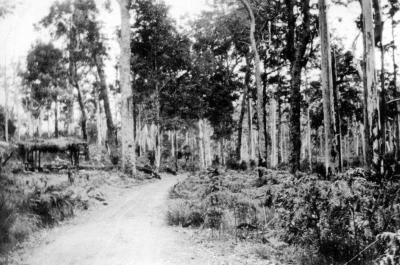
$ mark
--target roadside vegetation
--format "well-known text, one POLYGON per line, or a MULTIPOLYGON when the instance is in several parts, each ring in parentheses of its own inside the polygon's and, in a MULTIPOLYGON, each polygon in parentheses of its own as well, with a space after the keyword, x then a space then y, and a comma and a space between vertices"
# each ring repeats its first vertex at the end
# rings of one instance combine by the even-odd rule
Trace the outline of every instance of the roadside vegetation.
POLYGON ((377 184, 370 175, 361 169, 352 169, 328 181, 315 174, 301 174, 293 175, 285 171, 262 170, 262 177, 253 171, 244 172, 211 170, 193 175, 174 186, 170 193, 170 204, 167 214, 168 224, 199 229, 208 235, 208 241, 215 237, 225 241, 227 237, 236 242, 248 241, 253 243, 253 252, 266 259, 277 261, 282 264, 397 264, 399 247, 399 235, 395 233, 385 233, 385 231, 396 231, 400 224, 398 183, 391 181, 377 184))

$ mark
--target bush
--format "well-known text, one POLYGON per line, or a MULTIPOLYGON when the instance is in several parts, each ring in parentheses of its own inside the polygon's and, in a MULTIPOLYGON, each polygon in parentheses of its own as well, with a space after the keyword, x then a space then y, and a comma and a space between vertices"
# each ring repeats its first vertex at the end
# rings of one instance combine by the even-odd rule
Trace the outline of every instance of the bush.
POLYGON ((239 168, 241 169, 239 170, 246 171, 248 168, 248 166, 246 162, 244 161, 243 160, 240 164, 239 168))
POLYGON ((73 208, 74 203, 71 199, 69 194, 64 194, 60 192, 52 191, 53 192, 48 192, 34 191, 28 200, 29 207, 31 211, 39 216, 44 224, 52 225, 73 216, 74 215, 73 208))
POLYGON ((257 166, 257 165, 256 161, 251 159, 249 163, 250 168, 253 169, 257 166))
POLYGON ((168 207, 167 214, 167 221, 168 225, 175 226, 189 227, 189 226, 193 227, 197 227, 201 226, 204 222, 204 215, 198 207, 191 205, 185 200, 178 199, 171 202, 168 207))
POLYGON ((233 157, 231 157, 227 159, 226 163, 226 167, 229 169, 234 170, 238 170, 240 169, 240 165, 238 161, 233 157))
MULTIPOLYGON (((361 169, 354 169, 336 177, 334 181, 323 181, 314 176, 306 176, 299 179, 293 178, 284 185, 278 184, 271 187, 274 204, 277 209, 279 228, 284 229, 283 238, 290 244, 300 245, 305 248, 316 248, 320 256, 332 262, 346 262, 375 240, 375 236, 384 231, 392 231, 400 228, 400 199, 397 195, 400 184, 396 183, 388 183, 384 185, 378 185, 367 180, 369 175, 361 169)), ((376 257, 376 249, 372 248, 363 252, 354 264, 364 264, 376 257)))
POLYGON ((378 235, 377 239, 382 242, 386 245, 386 250, 385 250, 383 255, 377 259, 376 263, 380 265, 385 265, 400 264, 400 230, 395 233, 386 232, 379 235, 378 235))
POLYGON ((39 220, 38 220, 37 216, 31 214, 29 215, 23 215, 17 214, 14 222, 10 230, 13 239, 17 241, 21 241, 25 239, 26 237, 36 230, 39 224, 39 220))
POLYGON ((190 208, 188 204, 188 203, 183 200, 175 200, 168 206, 167 213, 167 221, 168 225, 175 226, 181 226, 186 223, 189 217, 190 212, 190 208))
POLYGON ((11 229, 13 225, 15 218, 14 207, 9 203, 5 197, 5 196, 0 194, 0 252, 2 252, 6 250, 8 244, 11 243, 12 238, 11 235, 11 229))

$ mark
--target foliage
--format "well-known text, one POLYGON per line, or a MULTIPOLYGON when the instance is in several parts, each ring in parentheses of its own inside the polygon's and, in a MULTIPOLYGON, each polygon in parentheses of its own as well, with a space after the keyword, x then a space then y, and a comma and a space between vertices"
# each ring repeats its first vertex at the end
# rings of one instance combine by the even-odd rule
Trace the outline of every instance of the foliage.
POLYGON ((400 262, 400 234, 398 230, 396 233, 386 232, 378 235, 377 239, 384 242, 387 247, 384 254, 375 262, 380 265, 384 265, 399 264, 400 262))
POLYGON ((131 8, 137 13, 137 18, 132 26, 132 32, 133 40, 131 44, 131 51, 135 59, 131 64, 132 71, 135 73, 133 81, 133 87, 135 91, 134 103, 143 103, 148 108, 146 111, 148 121, 163 122, 162 126, 168 128, 175 128, 181 123, 174 118, 185 118, 188 114, 184 108, 188 101, 189 96, 185 90, 185 85, 187 81, 187 72, 189 67, 190 55, 190 42, 188 38, 176 30, 175 22, 169 16, 167 6, 163 3, 157 3, 147 0, 135 1, 131 8), (163 119, 158 120, 157 115, 163 119))
POLYGON ((14 4, 9 0, 0 0, 0 19, 7 15, 7 14, 11 12, 14 7, 14 4))
POLYGON ((69 195, 59 192, 52 192, 50 191, 42 193, 39 189, 33 193, 28 200, 29 206, 32 211, 36 214, 42 218, 43 223, 51 225, 59 222, 74 215, 73 208, 74 204, 69 195))
POLYGON ((5 246, 10 243, 11 237, 11 229, 14 221, 15 215, 14 209, 13 208, 7 200, 7 198, 3 195, 5 194, 0 194, 0 253, 4 251, 5 246))
POLYGON ((29 105, 34 104, 37 111, 43 106, 50 108, 52 104, 61 94, 66 87, 66 75, 67 71, 65 66, 65 62, 63 58, 63 54, 61 50, 57 48, 51 43, 48 44, 39 42, 31 48, 27 57, 26 65, 27 63, 26 71, 22 73, 23 81, 27 88, 27 93, 29 93, 29 98, 28 103, 31 99, 33 102, 29 105))
POLYGON ((268 170, 263 170, 263 175, 261 179, 255 174, 246 175, 235 172, 229 172, 219 175, 211 173, 192 176, 174 186, 170 194, 173 202, 178 202, 182 207, 179 216, 189 216, 194 210, 202 218, 204 227, 231 232, 240 238, 247 239, 252 239, 250 227, 259 231, 257 239, 261 241, 264 229, 272 229, 283 240, 291 246, 300 248, 309 253, 314 253, 307 259, 303 254, 298 256, 297 262, 303 259, 303 264, 310 264, 311 259, 313 264, 343 264, 357 255, 357 259, 350 264, 366 264, 376 259, 382 260, 386 257, 393 258, 393 253, 397 253, 398 247, 396 239, 378 236, 385 231, 396 231, 400 228, 398 184, 390 183, 378 185, 370 181, 371 175, 361 169, 354 169, 336 176, 332 181, 322 180, 315 176, 300 175, 296 176, 283 172, 268 170), (381 257, 382 249, 379 244, 374 244, 377 235, 381 242, 389 242, 388 249, 381 257), (238 232, 240 224, 246 227, 246 232, 238 232))

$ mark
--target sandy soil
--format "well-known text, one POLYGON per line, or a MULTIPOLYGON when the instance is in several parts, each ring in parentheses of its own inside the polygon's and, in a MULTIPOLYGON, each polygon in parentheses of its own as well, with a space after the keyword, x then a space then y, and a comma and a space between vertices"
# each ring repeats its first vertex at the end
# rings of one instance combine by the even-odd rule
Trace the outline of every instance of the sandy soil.
MULTIPOLYGON (((131 264, 144 265, 150 264, 154 265, 181 264, 238 264, 225 261, 223 257, 213 254, 210 250, 195 243, 188 234, 181 232, 178 228, 168 227, 165 222, 168 189, 184 176, 176 177, 163 176, 163 180, 134 187, 121 193, 114 201, 109 201, 108 205, 88 212, 59 227, 48 230, 34 246, 21 249, 13 258, 15 264, 46 265, 123 265, 131 264)), ((246 261, 239 264, 246 264, 246 261)))

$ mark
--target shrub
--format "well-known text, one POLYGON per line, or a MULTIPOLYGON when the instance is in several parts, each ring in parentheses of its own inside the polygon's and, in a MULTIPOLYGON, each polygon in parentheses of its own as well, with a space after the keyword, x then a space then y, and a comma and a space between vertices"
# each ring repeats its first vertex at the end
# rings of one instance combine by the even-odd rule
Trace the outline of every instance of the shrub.
POLYGON ((28 200, 29 208, 36 214, 41 217, 43 223, 46 224, 51 225, 60 221, 62 221, 74 215, 73 208, 73 202, 68 194, 64 194, 60 192, 48 192, 34 191, 28 200))
POLYGON ((386 246, 386 250, 385 250, 383 255, 377 259, 376 263, 380 265, 385 265, 400 264, 400 230, 395 233, 386 232, 379 235, 378 234, 377 240, 382 241, 386 246))
POLYGON ((223 214, 223 209, 219 207, 212 207, 207 210, 206 215, 205 222, 205 226, 209 228, 219 230, 221 227, 223 219, 224 213, 223 214))
POLYGON ((251 169, 254 169, 257 165, 256 161, 254 160, 250 160, 249 165, 251 169))
POLYGON ((168 225, 175 226, 181 226, 185 224, 189 218, 190 213, 190 209, 189 205, 186 201, 182 200, 175 200, 168 206, 167 213, 167 221, 168 225))
POLYGON ((2 252, 6 250, 6 246, 10 243, 11 243, 11 239, 12 239, 10 231, 13 225, 15 218, 14 207, 9 203, 5 197, 5 196, 0 194, 0 252, 2 252))
POLYGON ((39 222, 39 221, 36 216, 31 214, 29 215, 25 215, 17 214, 14 222, 10 229, 10 235, 11 233, 13 239, 17 241, 21 241, 23 240, 29 235, 37 229, 39 222))
POLYGON ((240 169, 240 165, 238 161, 233 157, 231 157, 227 159, 226 163, 226 167, 229 169, 234 170, 238 170, 240 169))
POLYGON ((243 160, 240 164, 239 168, 241 169, 239 170, 246 171, 248 168, 248 166, 246 162, 244 161, 243 160))

